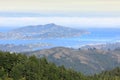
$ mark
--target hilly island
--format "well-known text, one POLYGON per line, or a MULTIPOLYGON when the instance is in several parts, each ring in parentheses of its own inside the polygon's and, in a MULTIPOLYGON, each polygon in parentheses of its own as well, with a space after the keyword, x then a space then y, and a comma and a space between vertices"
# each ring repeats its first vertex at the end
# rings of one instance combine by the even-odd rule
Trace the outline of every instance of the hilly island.
POLYGON ((46 39, 51 38, 59 38, 72 37, 79 36, 85 34, 89 33, 88 32, 83 30, 71 28, 58 25, 57 25, 53 23, 49 23, 51 24, 41 25, 35 25, 27 26, 15 29, 12 30, 5 33, 0 33, 0 38, 3 39, 22 39, 26 40, 35 39, 44 39, 48 38, 46 39))

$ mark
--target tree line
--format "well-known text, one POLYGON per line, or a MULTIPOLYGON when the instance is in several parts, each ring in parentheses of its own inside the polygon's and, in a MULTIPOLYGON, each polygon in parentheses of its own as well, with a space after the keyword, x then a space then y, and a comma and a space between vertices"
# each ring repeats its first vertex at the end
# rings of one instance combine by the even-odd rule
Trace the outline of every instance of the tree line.
POLYGON ((75 71, 71 69, 67 69, 63 66, 57 66, 53 63, 47 61, 47 59, 43 57, 44 58, 37 58, 34 56, 29 56, 29 57, 25 55, 21 54, 12 53, 12 54, 9 52, 0 52, 0 80, 120 80, 120 69, 119 67, 114 69, 114 70, 109 71, 105 71, 99 74, 96 74, 91 76, 83 75, 82 73, 78 72, 75 71))

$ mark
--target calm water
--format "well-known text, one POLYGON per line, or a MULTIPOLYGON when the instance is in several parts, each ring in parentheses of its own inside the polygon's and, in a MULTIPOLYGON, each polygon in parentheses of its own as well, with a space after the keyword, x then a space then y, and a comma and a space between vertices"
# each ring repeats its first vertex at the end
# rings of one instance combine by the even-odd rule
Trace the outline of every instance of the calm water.
POLYGON ((89 29, 87 30, 91 33, 89 34, 88 34, 76 37, 69 38, 53 39, 36 40, 0 40, 0 44, 15 44, 17 45, 22 44, 26 44, 41 43, 48 43, 53 45, 52 47, 58 46, 73 47, 79 47, 83 45, 89 44, 102 43, 109 43, 113 42, 120 41, 120 29, 109 29, 105 28, 107 29, 89 29))

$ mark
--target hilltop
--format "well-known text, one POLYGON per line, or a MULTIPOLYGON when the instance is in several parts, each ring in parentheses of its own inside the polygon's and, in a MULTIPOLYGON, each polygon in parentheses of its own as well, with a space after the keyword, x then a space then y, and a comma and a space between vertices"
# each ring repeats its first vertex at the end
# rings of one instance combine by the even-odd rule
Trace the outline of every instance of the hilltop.
POLYGON ((71 28, 62 26, 61 25, 57 25, 53 23, 49 23, 51 24, 39 25, 35 25, 27 26, 15 29, 1 35, 4 37, 0 37, 2 39, 27 39, 25 40, 34 39, 43 39, 56 38, 60 38, 71 37, 82 36, 80 35, 85 34, 88 32, 83 30, 71 28))

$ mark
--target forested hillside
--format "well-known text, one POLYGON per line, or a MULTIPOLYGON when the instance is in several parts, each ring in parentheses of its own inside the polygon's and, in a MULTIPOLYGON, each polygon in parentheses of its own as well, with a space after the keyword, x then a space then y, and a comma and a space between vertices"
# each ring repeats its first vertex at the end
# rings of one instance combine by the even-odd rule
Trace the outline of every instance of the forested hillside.
POLYGON ((27 56, 21 54, 17 54, 13 53, 12 54, 8 52, 0 52, 0 80, 120 80, 120 68, 117 68, 111 71, 107 71, 103 72, 100 74, 95 75, 91 76, 85 76, 82 74, 78 72, 76 72, 73 70, 69 69, 65 69, 64 66, 56 66, 55 64, 48 62, 45 58, 41 58, 39 59, 34 56, 27 57, 27 56))

